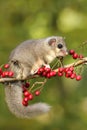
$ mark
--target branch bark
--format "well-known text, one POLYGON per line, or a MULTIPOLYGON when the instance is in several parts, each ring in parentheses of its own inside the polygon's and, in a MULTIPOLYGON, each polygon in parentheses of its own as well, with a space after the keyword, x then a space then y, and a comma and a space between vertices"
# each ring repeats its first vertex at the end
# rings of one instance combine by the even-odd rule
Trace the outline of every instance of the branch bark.
MULTIPOLYGON (((13 77, 14 78, 8 78, 10 77, 4 78, 0 78, 0 83, 11 82, 17 81, 21 81, 29 79, 37 78, 41 76, 34 74, 36 75, 33 75, 26 78, 28 79, 17 79, 13 77)), ((76 67, 82 64, 87 64, 87 57, 83 57, 85 58, 79 59, 79 60, 74 62, 70 64, 65 65, 64 67, 70 67, 71 66, 76 67)), ((53 71, 58 72, 58 68, 53 71)))

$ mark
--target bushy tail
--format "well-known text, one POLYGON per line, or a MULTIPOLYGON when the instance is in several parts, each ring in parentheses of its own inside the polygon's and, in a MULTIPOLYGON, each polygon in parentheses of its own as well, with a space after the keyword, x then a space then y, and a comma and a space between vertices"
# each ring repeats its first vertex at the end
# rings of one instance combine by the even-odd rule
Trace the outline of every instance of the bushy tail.
POLYGON ((31 105, 30 105, 26 107, 22 105, 22 84, 21 82, 17 82, 15 83, 11 83, 11 85, 9 85, 5 86, 5 89, 6 101, 11 112, 17 116, 18 117, 25 118, 29 118, 37 116, 49 111, 50 108, 51 107, 44 103, 38 103, 31 105))

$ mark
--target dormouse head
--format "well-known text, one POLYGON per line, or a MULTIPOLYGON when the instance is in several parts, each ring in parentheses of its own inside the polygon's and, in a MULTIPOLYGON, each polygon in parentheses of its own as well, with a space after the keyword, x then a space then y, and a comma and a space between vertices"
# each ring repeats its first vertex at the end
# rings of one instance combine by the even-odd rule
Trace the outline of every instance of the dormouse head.
POLYGON ((56 57, 58 57, 62 56, 63 57, 67 55, 68 53, 66 45, 63 37, 56 36, 52 36, 54 37, 50 37, 48 40, 48 43, 52 51, 53 50, 55 53, 56 57))

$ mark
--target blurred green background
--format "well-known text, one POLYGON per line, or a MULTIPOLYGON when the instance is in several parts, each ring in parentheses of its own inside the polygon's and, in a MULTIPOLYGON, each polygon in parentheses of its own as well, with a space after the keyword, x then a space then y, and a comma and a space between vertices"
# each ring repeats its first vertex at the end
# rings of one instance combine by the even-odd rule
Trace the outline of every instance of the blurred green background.
MULTIPOLYGON (((0 64, 7 63, 9 54, 10 54, 11 50, 15 47, 21 42, 28 39, 33 39, 46 37, 54 35, 60 35, 66 37, 66 41, 68 49, 69 48, 77 48, 78 52, 80 52, 80 50, 78 50, 80 44, 87 40, 87 0, 31 0, 0 0, 0 64)), ((34 119, 19 119, 12 115, 8 109, 8 108, 5 102, 4 87, 5 86, 0 85, 0 130, 8 130, 6 129, 13 130, 57 130, 87 130, 87 78, 86 69, 84 74, 83 72, 83 79, 79 82, 74 81, 76 80, 72 80, 64 78, 53 78, 48 81, 43 90, 42 94, 38 97, 38 101, 46 102, 52 106, 52 108, 50 112, 34 119)), ((72 60, 68 57, 69 58, 65 58, 65 63, 70 63, 72 60)))

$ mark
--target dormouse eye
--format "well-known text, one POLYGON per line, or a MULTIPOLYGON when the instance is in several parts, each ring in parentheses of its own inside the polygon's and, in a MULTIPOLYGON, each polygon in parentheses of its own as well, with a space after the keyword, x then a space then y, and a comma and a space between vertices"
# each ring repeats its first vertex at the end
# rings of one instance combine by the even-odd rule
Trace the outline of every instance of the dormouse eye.
POLYGON ((58 44, 58 48, 60 49, 64 47, 63 46, 60 42, 60 44, 58 44))

